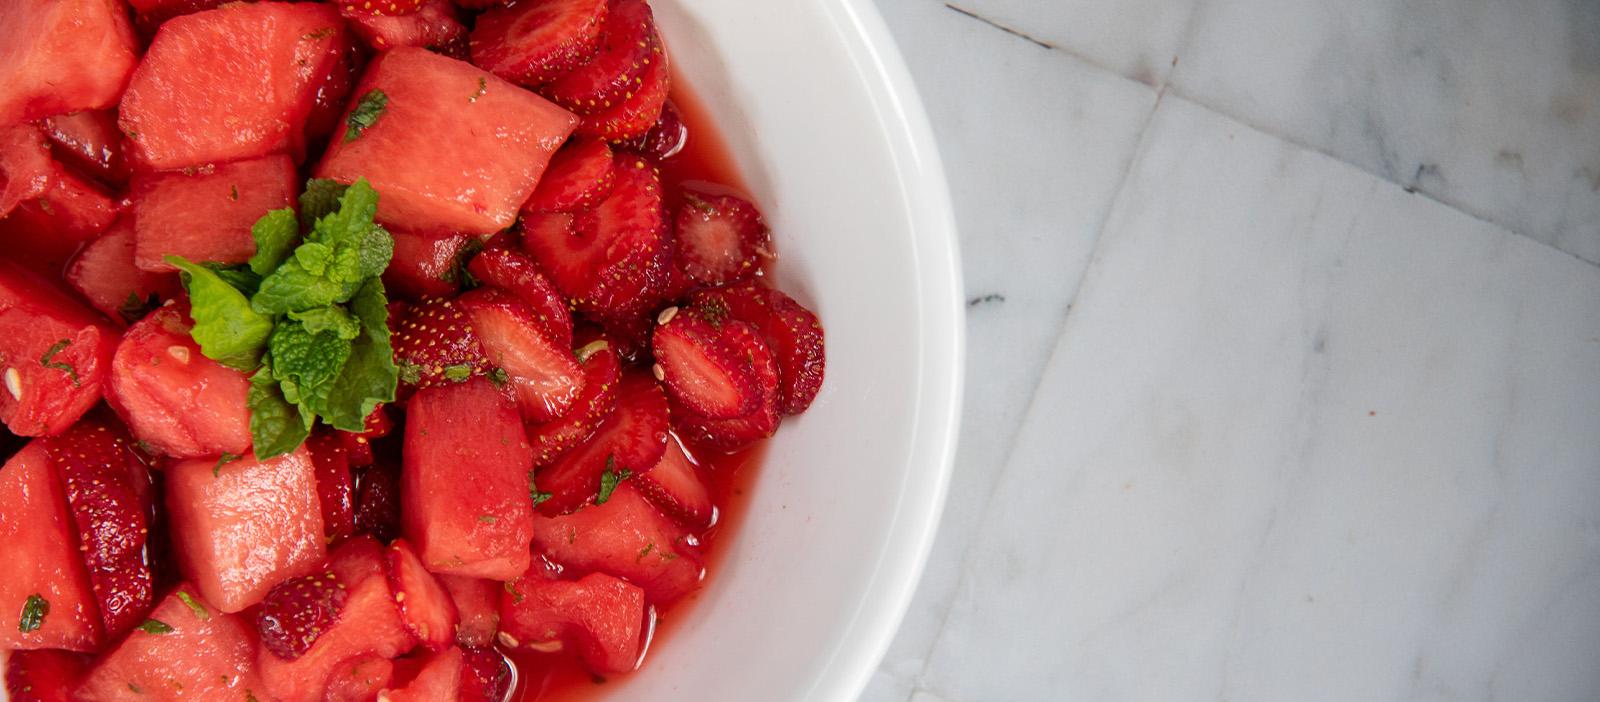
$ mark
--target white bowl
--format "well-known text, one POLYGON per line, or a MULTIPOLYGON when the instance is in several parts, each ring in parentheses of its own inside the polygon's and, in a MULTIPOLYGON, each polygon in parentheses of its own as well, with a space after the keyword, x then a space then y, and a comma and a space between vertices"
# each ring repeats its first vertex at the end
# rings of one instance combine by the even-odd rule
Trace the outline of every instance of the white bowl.
POLYGON ((912 82, 879 15, 869 1, 753 2, 746 0, 654 0, 657 17, 678 70, 710 112, 775 232, 779 253, 777 285, 818 311, 827 333, 827 378, 822 393, 807 414, 786 421, 773 441, 749 503, 705 594, 638 672, 610 693, 617 699, 712 700, 847 700, 858 695, 887 647, 915 590, 943 505, 958 429, 962 377, 964 304, 952 212, 932 134, 912 82))

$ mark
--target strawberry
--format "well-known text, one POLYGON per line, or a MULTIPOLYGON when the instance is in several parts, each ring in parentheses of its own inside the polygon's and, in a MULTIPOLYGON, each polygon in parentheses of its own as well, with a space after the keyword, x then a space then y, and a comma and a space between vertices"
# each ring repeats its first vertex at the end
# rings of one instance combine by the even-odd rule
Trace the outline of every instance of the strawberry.
POLYGON ((726 324, 724 319, 710 320, 692 308, 669 307, 661 313, 652 337, 652 346, 656 364, 653 369, 674 401, 684 405, 699 416, 715 419, 729 419, 744 416, 754 411, 763 398, 752 359, 756 352, 735 342, 763 343, 753 335, 724 333, 739 322, 726 324))
POLYGON ((570 141, 554 154, 528 202, 524 204, 523 211, 532 213, 575 212, 590 208, 608 196, 616 183, 612 167, 614 156, 611 146, 605 140, 580 138, 570 141))
POLYGON ((585 115, 577 130, 579 134, 589 135, 612 141, 625 142, 643 137, 659 119, 670 90, 670 72, 666 53, 660 50, 661 43, 659 37, 651 37, 656 52, 649 60, 637 83, 615 97, 612 106, 585 115))
POLYGON ((714 419, 699 415, 685 407, 674 407, 674 419, 680 435, 693 444, 729 452, 737 451, 757 441, 771 436, 776 430, 781 418, 778 411, 779 391, 779 378, 777 365, 762 338, 752 325, 736 321, 728 321, 723 324, 723 331, 729 338, 729 343, 749 356, 762 396, 755 410, 746 415, 729 419, 714 419))
POLYGON ((438 650, 453 643, 459 616, 456 605, 445 588, 434 575, 426 570, 416 552, 405 539, 397 539, 386 549, 387 575, 406 628, 424 645, 433 650, 438 650))
POLYGON ((599 338, 579 347, 577 355, 583 365, 584 381, 583 391, 576 399, 571 410, 564 416, 549 422, 530 425, 528 435, 535 452, 535 465, 546 465, 589 438, 615 407, 618 383, 621 372, 618 356, 605 339, 599 338))
POLYGON ((392 540, 399 532, 400 506, 399 475, 392 466, 378 464, 366 468, 360 476, 354 521, 357 533, 366 533, 384 541, 392 540))
POLYGON ((647 471, 661 459, 668 442, 668 403, 659 386, 648 375, 626 374, 619 384, 615 409, 589 440, 535 473, 536 489, 551 496, 539 504, 540 512, 554 516, 573 510, 598 497, 604 486, 603 474, 610 472, 613 480, 620 481, 628 475, 647 471))
POLYGON ((401 382, 417 388, 464 381, 471 377, 489 372, 489 364, 467 315, 452 300, 433 298, 420 303, 397 325, 392 342, 401 382))
POLYGON ((715 524, 717 514, 709 489, 701 478, 697 466, 675 439, 668 442, 667 449, 661 460, 647 472, 635 477, 639 491, 664 512, 690 528, 702 530, 715 524))
POLYGON ((315 470, 318 496, 323 520, 324 531, 329 542, 334 544, 355 534, 355 498, 350 456, 342 438, 343 432, 337 432, 325 427, 318 427, 307 443, 315 470))
POLYGON ((422 8, 425 0, 334 0, 342 16, 350 18, 377 16, 391 16, 406 15, 416 12, 422 8))
POLYGON ((365 430, 359 433, 336 432, 352 467, 362 467, 371 465, 374 461, 371 441, 387 436, 393 431, 394 423, 384 406, 380 405, 368 417, 365 424, 365 430))
POLYGON ((462 647, 464 661, 460 692, 460 702, 502 702, 510 691, 515 679, 510 662, 498 651, 493 648, 476 648, 462 647))
POLYGON ((331 570, 290 579, 274 587, 261 604, 256 616, 257 627, 262 645, 271 653, 284 660, 295 660, 308 650, 323 633, 335 625, 347 599, 346 587, 331 570))
POLYGON ((550 338, 563 346, 571 347, 573 335, 573 321, 565 302, 554 286, 538 269, 537 265, 525 255, 513 250, 491 247, 474 257, 468 265, 468 272, 482 284, 510 292, 532 308, 535 314, 538 327, 550 338))
POLYGON ((523 416, 530 421, 547 421, 561 416, 570 409, 582 390, 583 376, 580 366, 568 347, 555 341, 543 332, 532 308, 510 293, 494 288, 478 288, 459 297, 459 305, 467 314, 489 359, 509 380, 523 416))
POLYGON ((689 132, 676 105, 669 98, 665 103, 655 123, 641 136, 623 144, 624 147, 644 154, 659 161, 667 160, 680 153, 688 142, 689 132))
POLYGON ((624 96, 637 88, 648 66, 664 55, 656 33, 652 12, 646 0, 617 0, 611 4, 600 30, 602 44, 597 55, 588 63, 541 87, 540 92, 559 105, 581 115, 591 114, 605 110, 621 102, 624 96))
POLYGON ((62 434, 44 440, 60 478, 78 531, 80 551, 100 606, 102 620, 109 638, 119 637, 141 622, 154 604, 152 570, 147 555, 151 477, 132 447, 132 441, 120 424, 99 413, 92 413, 62 434))
POLYGON ((731 318, 751 324, 761 332, 777 361, 780 376, 778 409, 782 414, 791 415, 802 413, 815 398, 823 382, 825 367, 824 332, 816 314, 778 290, 748 283, 727 288, 703 290, 691 296, 690 303, 712 314, 725 314, 731 318))
POLYGON ((730 194, 718 194, 686 188, 682 193, 682 204, 675 217, 674 226, 678 267, 694 282, 709 286, 721 286, 749 279, 759 270, 762 263, 774 256, 768 228, 756 207, 746 199, 730 194))
POLYGON ((374 50, 380 52, 399 47, 421 47, 465 61, 467 46, 467 27, 461 23, 458 9, 448 0, 423 0, 421 7, 414 13, 398 16, 357 16, 347 18, 351 29, 374 50))
POLYGON ((588 62, 600 49, 601 31, 607 12, 607 0, 525 0, 510 6, 490 9, 479 16, 469 41, 472 62, 482 68, 513 82, 532 87, 548 82, 588 62))
POLYGON ((71 699, 70 694, 83 678, 88 668, 89 660, 85 656, 64 651, 47 649, 12 651, 5 665, 5 689, 9 702, 67 702, 71 699))
POLYGON ((471 654, 471 647, 483 647, 492 646, 499 625, 498 600, 502 587, 502 583, 492 580, 467 576, 440 575, 439 580, 448 592, 458 611, 459 621, 455 633, 455 640, 471 654))

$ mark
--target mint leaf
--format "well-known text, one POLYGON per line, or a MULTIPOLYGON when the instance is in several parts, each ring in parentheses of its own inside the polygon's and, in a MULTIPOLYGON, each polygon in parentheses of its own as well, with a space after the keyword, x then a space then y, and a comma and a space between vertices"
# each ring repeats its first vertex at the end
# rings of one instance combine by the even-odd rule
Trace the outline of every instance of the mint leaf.
POLYGON ((242 456, 228 452, 223 452, 214 466, 213 471, 213 477, 220 477, 220 470, 227 464, 239 460, 242 456))
POLYGON ((338 210, 319 219, 303 244, 275 271, 262 282, 260 289, 251 301, 253 309, 262 314, 271 315, 303 311, 349 301, 365 280, 380 275, 387 266, 393 254, 393 240, 387 231, 371 221, 376 212, 377 194, 364 179, 359 179, 344 192, 338 210))
POLYGON ((319 219, 338 210, 340 201, 348 186, 330 179, 313 178, 307 181, 306 188, 299 198, 300 220, 301 228, 307 231, 311 230, 319 219))
POLYGON ((345 340, 355 339, 361 332, 361 323, 341 306, 332 305, 327 307, 317 308, 300 312, 291 312, 287 314, 290 319, 301 323, 308 332, 315 333, 330 332, 345 340))
POLYGON ((305 269, 297 257, 292 257, 262 281, 260 288, 250 301, 252 310, 264 315, 278 315, 293 311, 301 311, 327 306, 334 303, 347 294, 342 283, 305 269))
POLYGON ((254 311, 242 293, 208 268, 194 264, 178 256, 167 256, 166 261, 183 271, 182 281, 190 296, 191 306, 190 314, 195 322, 190 334, 200 346, 204 355, 225 365, 242 370, 253 370, 258 364, 260 354, 273 328, 271 320, 254 311))
POLYGON ((375 125, 387 109, 388 99, 386 94, 381 90, 375 89, 361 96, 356 106, 346 120, 347 129, 344 138, 345 143, 357 139, 367 129, 375 125))
POLYGON ((322 415, 325 422, 343 431, 364 432, 366 419, 380 404, 394 401, 399 371, 394 363, 388 324, 387 300, 381 278, 371 278, 351 300, 350 310, 360 323, 362 333, 353 340, 350 353, 343 370, 327 397, 322 415))
POLYGON ((287 402, 269 367, 263 367, 252 376, 247 403, 251 411, 250 427, 253 441, 253 450, 258 460, 264 460, 293 451, 301 445, 309 435, 313 418, 303 407, 287 402))
POLYGON ((595 500, 595 505, 601 505, 608 501, 615 490, 622 481, 631 477, 631 471, 625 469, 620 471, 616 470, 614 455, 608 455, 606 463, 606 467, 600 478, 600 488, 595 500))
POLYGON ((339 210, 318 220, 308 238, 312 241, 329 245, 335 249, 333 267, 339 275, 363 279, 380 275, 388 265, 393 253, 393 241, 388 232, 374 222, 378 200, 377 193, 363 177, 351 184, 341 198, 339 210), (352 271, 342 268, 353 263, 355 267, 352 271))
POLYGON ((299 225, 294 211, 291 207, 269 211, 252 226, 251 233, 256 245, 256 253, 248 260, 249 269, 258 275, 265 276, 275 270, 292 251, 299 237, 299 225))
POLYGON ((27 598, 21 611, 19 621, 19 631, 25 634, 38 630, 42 625, 44 619, 50 609, 49 603, 41 594, 35 593, 27 598))
POLYGON ((71 340, 64 338, 52 345, 40 358, 40 364, 45 367, 60 370, 68 374, 74 387, 81 387, 80 378, 75 367, 65 362, 52 360, 56 355, 72 344, 71 340))
POLYGON ((303 405, 314 414, 326 414, 325 402, 352 349, 351 341, 331 332, 310 332, 303 323, 287 319, 279 322, 270 339, 269 350, 272 360, 273 375, 280 383, 287 401, 303 405))
POLYGON ((162 621, 151 618, 146 620, 135 628, 149 634, 162 634, 171 633, 174 629, 169 625, 162 621))
POLYGON ((195 599, 187 592, 180 590, 175 594, 194 614, 199 620, 209 620, 210 614, 206 607, 195 599))
POLYGON ((261 283, 261 277, 246 266, 232 267, 214 263, 205 263, 204 266, 248 298, 255 294, 261 283))

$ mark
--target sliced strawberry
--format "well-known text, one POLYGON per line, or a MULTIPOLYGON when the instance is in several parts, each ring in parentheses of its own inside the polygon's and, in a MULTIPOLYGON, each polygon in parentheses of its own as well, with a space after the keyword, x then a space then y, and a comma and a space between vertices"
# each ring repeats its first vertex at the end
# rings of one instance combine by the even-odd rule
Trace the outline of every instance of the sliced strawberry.
POLYGON ((153 579, 147 548, 149 525, 151 478, 145 466, 132 447, 132 441, 120 423, 94 412, 62 434, 44 440, 61 480, 77 527, 80 551, 100 606, 100 613, 109 639, 119 637, 141 622, 154 604, 153 579))
POLYGON ((631 583, 603 573, 592 573, 576 581, 551 580, 537 574, 526 576, 508 584, 507 593, 502 596, 502 610, 505 634, 520 645, 545 650, 572 647, 593 672, 603 675, 628 672, 634 669, 639 660, 645 635, 647 612, 644 591, 631 583))
POLYGON ((602 475, 609 471, 616 480, 649 470, 662 458, 668 442, 668 406, 662 390, 651 378, 642 374, 625 374, 619 384, 615 409, 589 440, 538 471, 535 477, 536 490, 552 495, 539 504, 540 511, 548 515, 557 515, 576 509, 595 499, 602 489, 602 475))
POLYGON ((476 248, 476 238, 461 234, 433 235, 393 231, 394 253, 390 265, 383 274, 384 283, 391 293, 410 299, 454 295, 463 281, 461 270, 462 263, 476 248))
MULTIPOLYGON (((642 496, 631 478, 620 482, 607 501, 558 517, 536 516, 533 534, 533 545, 554 561, 579 572, 601 572, 623 578, 644 589, 649 602, 657 604, 669 603, 698 587, 702 573, 696 539, 680 525, 664 515, 642 496)), ((502 610, 502 629, 510 626, 502 610)))
POLYGON ((548 422, 529 426, 529 439, 535 450, 535 465, 541 466, 549 464, 559 456, 587 440, 612 411, 616 403, 618 382, 621 374, 619 357, 603 338, 588 343, 578 349, 577 355, 583 365, 584 381, 583 392, 576 398, 572 410, 562 417, 548 422))
POLYGON ((337 543, 355 534, 355 493, 350 457, 342 438, 343 432, 337 432, 327 427, 318 427, 307 442, 316 475, 317 490, 326 537, 330 543, 337 543))
POLYGON ((686 188, 682 193, 682 204, 674 220, 677 251, 676 262, 691 280, 703 285, 721 286, 749 279, 759 270, 762 263, 774 257, 769 230, 755 205, 744 199, 733 195, 702 192, 686 188))
POLYGON ((5 663, 5 688, 9 702, 69 702, 71 693, 82 680, 89 667, 89 659, 85 656, 64 651, 47 649, 32 651, 12 651, 5 663))
POLYGON ((416 552, 404 539, 396 539, 387 549, 387 574, 405 624, 421 643, 431 649, 437 650, 453 643, 459 616, 456 605, 445 588, 434 575, 426 570, 416 552))
POLYGON ((573 321, 565 302, 554 286, 538 269, 537 265, 529 257, 510 249, 490 247, 473 258, 468 266, 469 273, 483 284, 504 290, 518 297, 534 311, 539 328, 551 339, 563 346, 571 347, 573 334, 573 321))
POLYGON ((392 342, 401 383, 418 388, 457 383, 488 372, 489 364, 468 317, 454 301, 436 298, 423 301, 411 310, 395 330, 392 342))
POLYGON ((670 72, 666 53, 660 49, 661 43, 659 37, 651 37, 655 52, 635 85, 630 85, 628 89, 614 99, 614 104, 608 108, 586 114, 576 132, 612 141, 625 142, 643 137, 655 124, 660 117, 670 89, 670 72))
POLYGON ((375 702, 380 692, 389 687, 393 679, 395 667, 391 660, 377 655, 367 654, 354 657, 338 665, 329 676, 323 702, 375 702))
POLYGON ((425 0, 334 0, 341 14, 351 18, 367 16, 394 16, 411 14, 421 9, 425 0))
POLYGON ((369 534, 383 541, 390 541, 400 533, 400 494, 398 469, 380 463, 367 468, 361 473, 357 493, 357 506, 355 516, 355 528, 358 533, 369 534))
POLYGON ((624 144, 626 148, 642 153, 659 161, 670 159, 682 151, 689 139, 689 131, 678 109, 670 98, 665 103, 656 121, 645 134, 624 144))
POLYGON ((449 594, 457 609, 460 619, 455 632, 456 642, 464 647, 492 647, 499 624, 498 598, 503 586, 498 581, 466 576, 442 575, 438 578, 449 594))
POLYGON ((751 283, 728 288, 699 291, 691 297, 691 303, 714 315, 725 313, 732 318, 754 325, 766 339, 778 363, 780 378, 779 412, 788 415, 800 414, 809 406, 822 386, 825 368, 824 332, 817 315, 780 291, 751 283))
POLYGON ((12 618, 10 625, 0 626, 0 650, 52 648, 91 652, 100 650, 104 637, 96 596, 78 547, 74 520, 56 470, 43 441, 34 441, 21 448, 0 469, 0 553, 0 561, 8 568, 4 577, 0 577, 0 611, 12 618))
POLYGON ((335 432, 338 437, 352 467, 363 467, 372 465, 375 459, 371 442, 386 436, 392 432, 395 425, 385 406, 379 405, 368 417, 365 424, 365 430, 359 433, 343 432, 335 432))
POLYGON ((263 648, 284 660, 295 660, 307 651, 325 631, 329 630, 337 622, 347 599, 347 588, 331 570, 287 580, 274 587, 261 604, 256 616, 257 628, 263 648))
POLYGON ((478 17, 470 39, 472 62, 480 67, 513 82, 530 87, 538 86, 581 66, 595 56, 600 47, 601 31, 607 12, 607 0, 526 0, 509 6, 490 9, 478 17))
POLYGON ((573 405, 581 391, 584 380, 581 367, 568 347, 555 341, 544 333, 533 309, 512 294, 495 288, 478 288, 458 298, 460 308, 466 312, 485 352, 492 364, 504 372, 511 385, 523 416, 528 421, 547 421, 564 415, 573 405))
POLYGON ((594 113, 610 108, 636 87, 651 62, 664 53, 655 34, 655 25, 651 9, 645 0, 617 0, 611 4, 600 29, 603 40, 598 54, 588 63, 541 87, 540 92, 558 104, 581 115, 594 113))
POLYGON ((459 648, 453 646, 431 654, 421 661, 421 668, 402 688, 382 691, 378 698, 394 702, 450 702, 459 701, 465 666, 463 654, 459 648))
POLYGON ((523 211, 532 213, 575 212, 590 208, 608 196, 615 184, 615 176, 612 166, 615 160, 611 146, 602 139, 576 139, 570 141, 554 154, 531 197, 523 207, 523 211))
POLYGON ((423 0, 422 6, 414 13, 397 16, 374 15, 349 17, 348 21, 354 32, 373 49, 380 52, 399 47, 420 47, 465 61, 467 49, 467 27, 461 22, 459 13, 450 0, 423 0))
POLYGON ((670 516, 691 528, 699 530, 712 526, 717 516, 709 488, 700 476, 699 468, 683 449, 677 440, 668 441, 667 450, 660 461, 647 472, 635 477, 639 491, 648 499, 670 516))
POLYGON ((474 648, 462 647, 464 662, 460 692, 460 702, 503 702, 515 681, 510 661, 495 648, 474 648))
POLYGON ((730 337, 730 343, 748 352, 762 396, 755 410, 743 416, 729 419, 712 419, 697 414, 687 407, 674 407, 675 426, 681 437, 695 445, 731 452, 744 448, 757 441, 771 436, 775 433, 781 418, 778 411, 779 393, 779 380, 778 369, 768 348, 752 325, 730 320, 723 324, 724 333, 730 337))
POLYGON ((652 339, 656 373, 672 398, 700 416, 715 419, 729 419, 743 416, 755 411, 763 396, 752 360, 757 352, 747 347, 751 344, 765 345, 754 335, 724 333, 730 324, 712 323, 693 309, 667 308, 657 320, 665 320, 656 327, 652 339))

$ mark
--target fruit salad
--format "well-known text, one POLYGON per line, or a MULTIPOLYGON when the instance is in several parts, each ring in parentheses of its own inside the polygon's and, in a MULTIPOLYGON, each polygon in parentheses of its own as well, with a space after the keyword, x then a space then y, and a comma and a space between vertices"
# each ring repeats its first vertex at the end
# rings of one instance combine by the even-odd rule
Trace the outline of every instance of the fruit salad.
POLYGON ((824 335, 817 314, 769 283, 777 255, 773 233, 678 75, 647 0, 338 0, 315 2, 192 0, 5 0, 0 12, 0 432, 0 650, 10 702, 165 700, 314 702, 568 699, 646 666, 653 639, 715 577, 714 545, 732 524, 765 440, 812 404, 824 382, 824 335))

